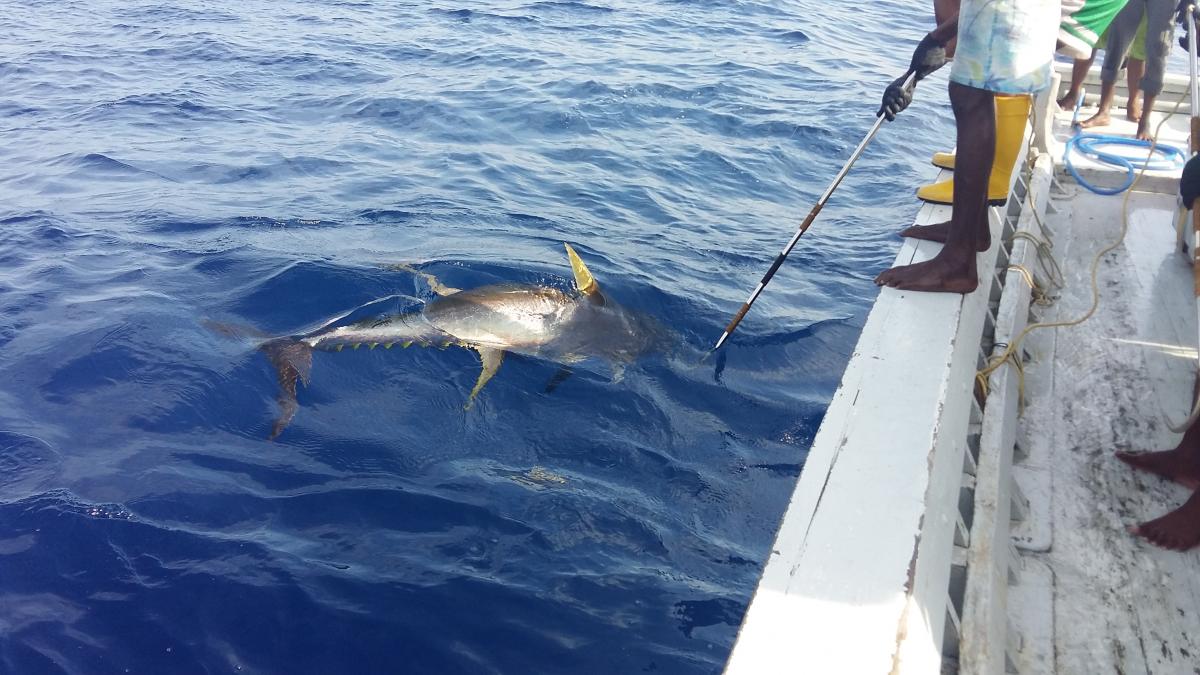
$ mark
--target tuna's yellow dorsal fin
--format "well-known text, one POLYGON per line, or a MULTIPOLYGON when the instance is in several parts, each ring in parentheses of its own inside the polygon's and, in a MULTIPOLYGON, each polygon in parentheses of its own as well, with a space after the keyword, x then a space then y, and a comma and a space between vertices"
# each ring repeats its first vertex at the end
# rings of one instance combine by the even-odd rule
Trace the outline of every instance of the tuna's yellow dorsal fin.
POLYGON ((599 293, 599 287, 591 273, 572 247, 569 243, 564 243, 571 265, 576 285, 579 292, 585 296, 592 296, 599 293))

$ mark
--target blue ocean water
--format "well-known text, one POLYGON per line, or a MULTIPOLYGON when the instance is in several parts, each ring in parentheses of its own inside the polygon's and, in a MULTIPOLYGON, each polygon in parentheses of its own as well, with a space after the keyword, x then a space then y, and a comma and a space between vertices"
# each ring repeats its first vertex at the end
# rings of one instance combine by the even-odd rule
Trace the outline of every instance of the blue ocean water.
POLYGON ((932 21, 929 3, 899 0, 863 4, 752 0, 393 2, 21 0, 0 12, 0 399, 0 673, 713 673, 722 667, 805 456, 876 291, 870 279, 894 257, 897 229, 917 211, 911 190, 929 175, 927 154, 951 142, 943 79, 933 77, 914 109, 884 128, 718 360, 698 361, 869 126, 881 88, 904 69, 913 46, 932 21), (266 438, 275 414, 276 377, 254 345, 210 331, 205 321, 240 323, 275 335, 293 334, 385 295, 363 312, 411 309, 434 296, 424 277, 394 266, 411 265, 461 289, 498 281, 570 284, 562 241, 574 244, 610 297, 673 328, 677 349, 640 360, 621 375, 587 362, 549 393, 557 364, 511 356, 468 412, 462 406, 480 368, 476 354, 459 348, 318 353, 294 423, 273 443, 266 438))

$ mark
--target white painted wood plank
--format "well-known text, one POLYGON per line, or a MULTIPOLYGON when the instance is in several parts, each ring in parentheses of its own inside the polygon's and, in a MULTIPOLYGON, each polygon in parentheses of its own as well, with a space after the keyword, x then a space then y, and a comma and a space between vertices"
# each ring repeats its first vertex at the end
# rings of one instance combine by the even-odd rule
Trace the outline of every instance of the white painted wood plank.
MULTIPOLYGON (((1088 182, 1099 187, 1119 187, 1125 179, 1125 171, 1073 151, 1070 156, 1076 171, 1088 182)), ((1055 175, 1059 183, 1077 185, 1075 179, 1069 174, 1064 161, 1066 142, 1077 132, 1070 127, 1072 112, 1062 111, 1056 115, 1053 122, 1054 136, 1050 153, 1056 162, 1055 175)), ((1178 114, 1170 116, 1160 132, 1159 143, 1186 151, 1188 147, 1189 121, 1186 101, 1178 114)), ((1137 184, 1138 191, 1173 195, 1178 192, 1179 169, 1161 171, 1147 171, 1137 184)), ((1123 114, 1114 109, 1111 123, 1105 127, 1091 128, 1087 132, 1121 136, 1133 138, 1137 124, 1126 119, 1123 114)), ((1140 149, 1109 146, 1106 150, 1136 158, 1144 158, 1146 153, 1140 149)), ((1095 112, 1095 108, 1085 108, 1080 111, 1080 119, 1085 119, 1095 112)), ((1167 115, 1159 113, 1153 123, 1155 127, 1167 115)), ((1172 96, 1170 102, 1173 109, 1178 96, 1172 96)))
MULTIPOLYGON (((989 393, 984 413, 975 486, 974 514, 970 546, 967 553, 968 573, 963 615, 963 637, 959 649, 963 672, 1003 674, 1005 667, 1005 648, 1008 642, 1007 596, 1010 561, 1010 507, 1014 497, 1012 471, 1013 447, 1015 443, 1019 394, 1019 373, 1013 365, 1003 365, 989 377, 989 393)), ((1032 289, 1025 276, 1014 268, 1034 269, 1037 253, 1033 243, 1018 237, 1013 244, 1004 292, 998 309, 995 341, 999 346, 993 352, 998 355, 1021 334, 1026 326, 1032 289)), ((1046 207, 1053 164, 1048 156, 1041 156, 1035 163, 1028 196, 1017 227, 1018 231, 1030 232, 1038 229, 1036 222, 1046 207)))
POLYGON ((1009 589, 1011 602, 1025 610, 1018 614, 1010 614, 1011 624, 1019 626, 1022 636, 1021 644, 1016 654, 1015 664, 1020 675, 1052 675, 1057 671, 1053 636, 1054 615, 1052 601, 1054 590, 1054 575, 1049 566, 1039 560, 1021 559, 1020 582, 1009 589))
MULTIPOLYGON (((983 286, 970 296, 898 292, 887 288, 881 292, 812 448, 727 667, 729 673, 814 672, 890 673, 901 657, 898 646, 906 635, 914 645, 903 657, 914 672, 927 672, 938 663, 947 581, 941 581, 936 603, 910 602, 910 590, 917 588, 916 597, 932 597, 939 574, 948 577, 954 521, 944 511, 926 519, 926 500, 933 466, 941 490, 953 465, 953 498, 945 501, 956 506, 975 357, 987 291, 983 286), (929 550, 945 542, 943 571, 917 571, 912 560, 924 541, 929 550)), ((932 243, 908 241, 901 248, 896 264, 927 259, 939 248, 932 243)), ((917 222, 936 222, 948 216, 946 207, 924 207, 917 222)), ((996 247, 980 259, 981 270, 992 268, 996 247)), ((999 221, 993 216, 993 228, 998 240, 999 221)))
MULTIPOLYGON (((1195 584, 1200 556, 1159 550, 1126 533, 1124 527, 1178 506, 1187 491, 1152 477, 1137 474, 1110 456, 1114 449, 1153 450, 1172 446, 1179 439, 1165 430, 1161 415, 1183 416, 1194 367, 1172 365, 1159 346, 1185 336, 1195 343, 1195 314, 1191 307, 1191 270, 1178 267, 1167 225, 1156 225, 1156 211, 1169 210, 1172 197, 1134 195, 1134 225, 1126 245, 1105 259, 1101 272, 1102 301, 1095 318, 1080 327, 1058 330, 1046 356, 1055 358, 1052 382, 1038 382, 1024 423, 1038 432, 1031 435, 1032 453, 1053 476, 1054 544, 1048 552, 1030 555, 1054 568, 1054 633, 1055 673, 1193 673, 1200 653, 1200 591, 1195 584)), ((1080 316, 1091 302, 1087 270, 1095 252, 1116 235, 1120 197, 1104 198, 1080 192, 1064 199, 1060 217, 1051 223, 1061 234, 1056 253, 1060 255, 1069 280, 1062 299, 1042 320, 1080 316)), ((1016 623, 1034 621, 1045 612, 1014 593, 1010 598, 1016 623)))

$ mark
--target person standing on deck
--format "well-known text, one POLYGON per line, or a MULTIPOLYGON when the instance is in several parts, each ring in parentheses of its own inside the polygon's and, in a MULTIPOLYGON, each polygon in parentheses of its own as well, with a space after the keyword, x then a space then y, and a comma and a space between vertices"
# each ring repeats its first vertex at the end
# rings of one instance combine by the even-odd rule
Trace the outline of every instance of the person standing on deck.
MULTIPOLYGON (((1092 0, 1093 3, 1104 2, 1106 11, 1110 13, 1105 17, 1089 4, 1084 4, 1078 13, 1083 15, 1083 22, 1074 15, 1066 15, 1060 25, 1058 53, 1074 57, 1069 87, 1066 92, 1057 102, 1060 109, 1073 110, 1076 106, 1083 82, 1094 61, 1096 54, 1106 46, 1111 22, 1125 5, 1127 0, 1092 0)), ((1127 87, 1131 94, 1127 117, 1136 123, 1140 117, 1140 112, 1134 105, 1135 96, 1132 92, 1137 91, 1140 95, 1140 80, 1144 74, 1146 21, 1144 16, 1131 46, 1127 69, 1127 87)), ((1068 2, 1079 0, 1064 0, 1063 5, 1066 14, 1068 2)))
MULTIPOLYGON (((962 0, 960 8, 953 0, 938 0, 935 11, 948 17, 923 39, 913 54, 913 65, 930 64, 930 54, 957 38, 949 87, 949 95, 957 126, 957 154, 952 198, 953 210, 949 223, 907 228, 901 235, 945 242, 943 249, 930 261, 885 270, 875 280, 877 284, 904 290, 967 293, 978 287, 976 252, 988 250, 991 242, 987 209, 989 181, 995 156, 996 131, 995 94, 1030 94, 1048 87, 1060 15, 1060 0, 962 0)), ((911 101, 911 90, 905 91, 898 80, 886 89, 880 113, 891 119, 911 101)))
MULTIPOLYGON (((1130 0, 1110 24, 1105 57, 1101 73, 1102 85, 1099 112, 1081 123, 1082 128, 1104 126, 1110 123, 1109 111, 1113 101, 1117 76, 1134 40, 1143 17, 1146 21, 1144 74, 1140 82, 1143 95, 1141 113, 1138 117, 1137 139, 1151 140, 1149 124, 1154 103, 1162 89, 1166 63, 1174 32, 1174 22, 1177 11, 1178 0, 1130 0)), ((1137 104, 1130 102, 1128 115, 1132 118, 1137 104)))
MULTIPOLYGON (((1059 28, 1057 52, 1074 59, 1074 67, 1078 71, 1081 59, 1089 64, 1097 47, 1102 48, 1107 39, 1109 25, 1122 8, 1127 4, 1127 0, 1061 0, 1062 16, 1059 28)), ((1071 85, 1077 90, 1078 86, 1073 76, 1071 85)))
MULTIPOLYGON (((1200 545, 1200 421, 1187 428, 1178 446, 1167 451, 1135 453, 1124 451, 1115 452, 1118 458, 1134 468, 1150 472, 1188 487, 1194 492, 1182 506, 1158 518, 1129 528, 1132 533, 1145 538, 1160 547, 1183 551, 1200 545)), ((1200 195, 1200 155, 1189 160, 1182 173, 1179 193, 1189 210, 1200 195)))

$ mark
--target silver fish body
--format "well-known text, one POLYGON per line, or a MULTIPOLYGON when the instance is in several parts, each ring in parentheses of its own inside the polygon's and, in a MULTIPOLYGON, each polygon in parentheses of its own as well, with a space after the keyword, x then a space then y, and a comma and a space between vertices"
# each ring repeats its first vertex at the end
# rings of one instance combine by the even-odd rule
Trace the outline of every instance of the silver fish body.
POLYGON ((445 294, 429 302, 422 310, 362 321, 351 325, 319 329, 309 334, 269 341, 262 348, 276 368, 282 390, 278 398, 281 414, 273 429, 272 439, 283 430, 297 411, 296 383, 309 380, 312 349, 339 351, 347 347, 458 346, 478 351, 483 369, 467 400, 467 408, 499 367, 504 353, 522 354, 568 365, 594 357, 611 363, 616 374, 641 355, 660 346, 667 334, 653 319, 626 310, 603 295, 590 272, 568 244, 567 249, 575 276, 576 293, 542 285, 498 284, 445 294))

